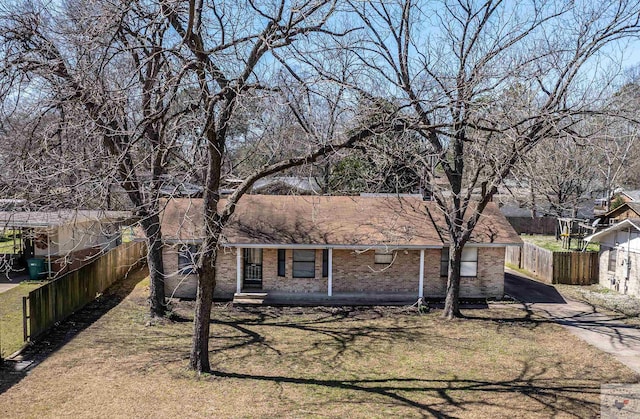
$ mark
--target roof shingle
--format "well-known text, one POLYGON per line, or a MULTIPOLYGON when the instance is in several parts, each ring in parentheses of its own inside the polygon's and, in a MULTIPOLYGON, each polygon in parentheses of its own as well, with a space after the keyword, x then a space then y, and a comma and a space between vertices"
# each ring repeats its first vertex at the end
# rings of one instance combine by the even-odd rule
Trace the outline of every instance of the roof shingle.
MULTIPOLYGON (((321 245, 373 247, 377 246, 402 247, 442 247, 447 237, 444 217, 433 203, 424 201, 417 197, 307 196, 246 195, 238 203, 234 214, 223 231, 224 244, 243 245, 321 245)), ((168 240, 191 240, 203 237, 203 200, 186 198, 167 201, 161 218, 164 238, 168 240)), ((520 238, 494 204, 489 204, 471 240, 478 243, 520 244, 520 238)), ((227 202, 220 201, 221 207, 227 202)))

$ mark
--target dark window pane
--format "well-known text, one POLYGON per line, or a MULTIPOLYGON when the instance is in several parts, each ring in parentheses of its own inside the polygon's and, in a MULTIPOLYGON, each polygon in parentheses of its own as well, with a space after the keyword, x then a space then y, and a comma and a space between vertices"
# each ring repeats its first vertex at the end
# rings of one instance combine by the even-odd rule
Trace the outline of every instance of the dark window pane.
POLYGON ((315 250, 293 250, 293 277, 300 278, 311 278, 315 277, 315 250))
POLYGON ((282 277, 286 276, 286 250, 284 249, 278 249, 278 265, 277 267, 278 271, 277 275, 282 277))
POLYGON ((322 256, 322 277, 328 277, 328 249, 323 249, 322 256))
POLYGON ((444 247, 441 251, 440 268, 440 275, 445 277, 448 276, 449 254, 449 249, 448 247, 444 247))

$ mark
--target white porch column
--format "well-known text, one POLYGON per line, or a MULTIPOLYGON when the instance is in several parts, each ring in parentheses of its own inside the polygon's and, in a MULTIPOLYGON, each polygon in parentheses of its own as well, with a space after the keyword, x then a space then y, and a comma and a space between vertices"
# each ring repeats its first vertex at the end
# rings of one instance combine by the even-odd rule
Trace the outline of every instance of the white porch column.
POLYGON ((241 267, 242 259, 242 248, 238 247, 237 249, 236 247, 237 255, 236 259, 237 263, 236 265, 237 273, 237 285, 236 292, 239 293, 241 292, 242 280, 242 271, 241 267))
POLYGON ((420 249, 420 259, 419 280, 419 290, 418 294, 419 298, 423 298, 424 275, 424 258, 425 254, 424 249, 420 249))
POLYGON ((332 248, 329 248, 328 251, 328 296, 331 297, 332 295, 332 282, 333 278, 332 267, 332 248))
MULTIPOLYGON (((46 230, 47 234, 47 266, 48 271, 47 274, 47 279, 51 279, 52 277, 52 273, 51 252, 51 247, 50 236, 51 232, 48 230, 46 230)), ((59 242, 60 241, 60 237, 58 237, 59 242)))

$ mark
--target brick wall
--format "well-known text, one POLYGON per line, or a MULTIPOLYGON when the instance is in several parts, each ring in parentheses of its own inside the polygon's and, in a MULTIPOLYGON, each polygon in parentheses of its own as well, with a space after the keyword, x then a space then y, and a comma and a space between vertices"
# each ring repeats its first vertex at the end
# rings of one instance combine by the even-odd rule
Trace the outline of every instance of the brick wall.
POLYGON ((375 251, 371 250, 361 253, 351 250, 334 250, 333 255, 333 292, 378 292, 382 293, 403 292, 413 292, 418 293, 418 285, 420 252, 416 250, 394 251, 394 261, 390 264, 375 264, 375 251))
MULTIPOLYGON (((462 277, 460 285, 460 297, 465 298, 502 298, 504 294, 504 263, 505 247, 480 247, 478 250, 478 268, 477 277, 462 277)), ((426 270, 429 266, 428 262, 425 267, 425 289, 424 294, 426 298, 443 298, 446 294, 446 289, 447 277, 440 277, 439 263, 441 250, 436 250, 433 255, 428 256, 424 255, 426 260, 438 258, 438 266, 437 275, 432 271, 427 278, 426 270)))
POLYGON ((599 257, 599 284, 604 287, 611 289, 624 294, 634 295, 640 297, 640 270, 638 267, 640 263, 640 254, 633 252, 629 253, 630 265, 629 279, 625 283, 625 279, 627 267, 626 262, 623 264, 627 257, 627 252, 623 249, 618 249, 616 262, 615 271, 608 271, 610 249, 604 248, 606 250, 601 250, 599 257))
MULTIPOLYGON (((178 255, 182 244, 165 244, 163 250, 163 261, 165 272, 165 293, 167 297, 182 298, 195 298, 197 290, 197 275, 193 274, 189 275, 182 275, 178 273, 178 255)), ((223 248, 219 250, 217 264, 218 268, 217 277, 217 281, 214 293, 214 298, 232 298, 236 290, 236 253, 235 249, 223 248)))
MULTIPOLYGON (((393 263, 389 265, 375 263, 375 252, 371 250, 362 252, 339 249, 333 251, 333 292, 412 293, 418 294, 420 250, 396 251, 393 263)), ((322 293, 327 293, 328 279, 322 276, 322 249, 317 249, 315 253, 315 278, 293 278, 293 249, 286 249, 285 276, 280 278, 277 274, 277 249, 263 249, 263 292, 322 293)), ((478 277, 461 279, 461 297, 476 298, 490 297, 502 298, 504 289, 504 248, 479 248, 478 257, 478 277)), ((194 275, 177 275, 179 246, 165 246, 163 254, 167 278, 165 284, 167 295, 183 298, 194 298, 198 278, 194 275)), ((218 277, 215 296, 219 298, 231 298, 236 289, 236 262, 235 249, 220 249, 218 263, 218 277)), ((440 249, 425 249, 424 296, 428 298, 438 298, 445 296, 446 286, 446 278, 440 276, 440 249)))

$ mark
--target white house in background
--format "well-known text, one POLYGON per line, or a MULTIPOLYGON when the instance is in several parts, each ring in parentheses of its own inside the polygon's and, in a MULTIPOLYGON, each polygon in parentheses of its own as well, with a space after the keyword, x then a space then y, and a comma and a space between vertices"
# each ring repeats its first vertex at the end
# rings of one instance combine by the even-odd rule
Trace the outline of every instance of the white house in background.
POLYGON ((640 219, 630 217, 604 230, 598 232, 586 238, 586 242, 595 242, 600 243, 599 272, 599 284, 624 294, 640 296, 640 271, 638 267, 640 263, 640 219))
POLYGON ((116 246, 120 243, 121 227, 128 224, 132 213, 124 211, 63 210, 49 212, 27 211, 0 211, 0 231, 20 231, 20 238, 16 245, 17 253, 10 257, 23 264, 28 258, 45 259, 45 268, 53 275, 76 269, 84 264, 92 256, 116 246))

